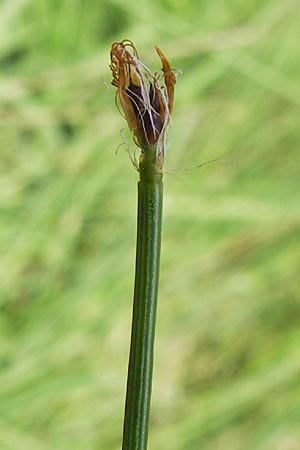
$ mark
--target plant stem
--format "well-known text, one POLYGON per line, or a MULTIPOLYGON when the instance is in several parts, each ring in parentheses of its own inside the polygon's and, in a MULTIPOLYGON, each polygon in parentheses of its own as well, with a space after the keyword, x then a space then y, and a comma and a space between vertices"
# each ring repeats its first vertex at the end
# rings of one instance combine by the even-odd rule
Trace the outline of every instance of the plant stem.
POLYGON ((136 263, 131 340, 129 361, 122 450, 146 450, 147 446, 152 380, 154 343, 158 288, 161 238, 162 205, 163 193, 162 173, 156 162, 156 147, 147 147, 144 152, 140 164, 140 180, 138 184, 138 209, 137 232, 136 263))

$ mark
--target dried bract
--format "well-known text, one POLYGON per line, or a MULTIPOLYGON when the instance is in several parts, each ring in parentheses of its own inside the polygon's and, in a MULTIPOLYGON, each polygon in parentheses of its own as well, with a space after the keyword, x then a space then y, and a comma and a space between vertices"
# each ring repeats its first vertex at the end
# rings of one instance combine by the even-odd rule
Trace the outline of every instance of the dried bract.
POLYGON ((162 63, 163 76, 157 73, 153 75, 150 71, 140 60, 136 49, 132 42, 128 40, 124 40, 121 42, 117 42, 112 45, 110 54, 111 62, 110 66, 113 76, 112 85, 117 88, 117 97, 120 101, 126 119, 129 127, 133 133, 135 143, 144 151, 147 146, 155 146, 158 156, 164 157, 166 127, 170 120, 173 107, 175 76, 168 61, 162 51, 157 46, 156 49, 162 63))

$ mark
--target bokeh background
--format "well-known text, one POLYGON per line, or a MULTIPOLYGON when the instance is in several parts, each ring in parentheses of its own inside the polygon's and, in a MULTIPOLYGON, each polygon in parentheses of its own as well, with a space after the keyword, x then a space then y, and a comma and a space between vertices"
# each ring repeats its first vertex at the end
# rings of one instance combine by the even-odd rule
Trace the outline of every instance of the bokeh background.
POLYGON ((135 244, 137 175, 123 146, 117 147, 124 141, 133 148, 131 135, 119 131, 127 126, 116 109, 108 64, 110 44, 126 37, 135 41, 142 59, 154 71, 161 67, 153 45, 159 45, 172 62, 172 67, 181 70, 176 86, 176 100, 166 166, 162 261, 149 450, 300 450, 300 373, 299 294, 300 228, 299 189, 300 36, 299 1, 286 0, 159 0, 132 2, 125 0, 2 0, 0 6, 0 149, 1 153, 0 358, 0 450, 120 450, 131 318, 135 244), (192 167, 211 158, 224 158, 235 161, 236 165, 217 163, 195 170, 175 173, 182 181, 167 171, 192 167))

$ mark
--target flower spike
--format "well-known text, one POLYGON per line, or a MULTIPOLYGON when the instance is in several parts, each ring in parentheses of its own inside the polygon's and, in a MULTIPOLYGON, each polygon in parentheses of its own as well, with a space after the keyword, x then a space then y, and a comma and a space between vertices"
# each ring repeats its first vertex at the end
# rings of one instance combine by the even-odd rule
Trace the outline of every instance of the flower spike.
POLYGON ((139 58, 138 53, 133 43, 129 40, 123 40, 112 45, 110 55, 111 62, 110 66, 113 76, 112 83, 117 89, 117 97, 120 101, 126 119, 130 130, 132 131, 135 143, 144 151, 149 146, 156 147, 156 151, 157 157, 163 158, 165 150, 165 144, 166 128, 170 120, 173 107, 174 91, 174 87, 176 80, 169 63, 162 51, 157 47, 155 48, 162 63, 162 69, 164 76, 164 81, 162 84, 160 74, 152 74, 148 68, 143 64, 139 58))

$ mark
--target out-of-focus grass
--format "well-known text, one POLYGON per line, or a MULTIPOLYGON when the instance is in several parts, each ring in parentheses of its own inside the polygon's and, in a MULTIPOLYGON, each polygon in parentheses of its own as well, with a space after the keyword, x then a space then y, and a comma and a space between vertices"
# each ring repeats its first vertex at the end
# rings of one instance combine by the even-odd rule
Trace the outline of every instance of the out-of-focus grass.
POLYGON ((189 186, 165 174, 165 212, 151 428, 149 448, 155 450, 300 450, 299 268, 300 252, 299 166, 300 50, 299 6, 297 1, 195 1, 155 0, 148 2, 37 0, 4 0, 0 6, 1 227, 0 410, 0 450, 115 450, 120 449, 130 327, 134 261, 136 185, 137 176, 122 148, 115 152, 122 139, 118 132, 125 124, 114 106, 114 91, 109 86, 108 55, 111 41, 131 37, 150 66, 159 68, 153 47, 158 43, 176 67, 182 70, 177 83, 174 125, 167 161, 167 169, 191 167, 210 158, 225 158, 237 161, 237 166, 214 164, 197 171, 179 173, 189 186))

